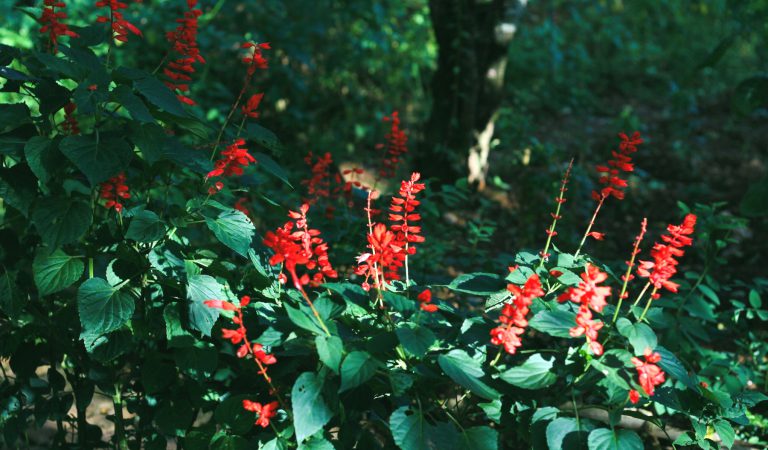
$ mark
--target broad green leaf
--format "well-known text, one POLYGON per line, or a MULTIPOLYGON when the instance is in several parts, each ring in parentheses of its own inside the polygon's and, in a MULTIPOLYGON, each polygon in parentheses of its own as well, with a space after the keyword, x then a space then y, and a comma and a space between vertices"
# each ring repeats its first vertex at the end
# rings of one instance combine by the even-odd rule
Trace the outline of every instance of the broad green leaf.
POLYGON ((417 324, 408 322, 400 324, 395 331, 400 342, 405 350, 418 358, 422 358, 437 341, 437 339, 433 332, 428 328, 417 324))
POLYGON ((431 448, 427 435, 429 427, 421 413, 407 406, 403 406, 393 412, 389 420, 390 428, 394 441, 398 447, 404 450, 430 450, 431 448))
POLYGON ((242 256, 247 256, 255 230, 254 226, 248 217, 240 211, 232 209, 223 211, 215 218, 210 217, 206 217, 205 220, 208 227, 214 234, 218 240, 242 256))
MULTIPOLYGON (((594 428, 585 420, 578 421, 573 418, 568 418, 562 417, 553 420, 547 425, 546 432, 546 436, 547 444, 550 450, 560 450, 564 448, 572 448, 564 444, 572 439, 569 435, 572 433, 577 433, 574 437, 576 442, 583 441, 579 435, 594 428)), ((587 440, 585 435, 584 440, 587 440)))
POLYGON ((468 389, 477 395, 488 400, 493 400, 500 397, 499 392, 489 386, 479 379, 484 373, 479 362, 471 358, 464 350, 455 349, 447 353, 438 357, 438 363, 444 372, 456 383, 468 389))
POLYGON ((623 429, 612 430, 604 428, 599 428, 590 432, 588 439, 588 446, 589 450, 643 450, 644 447, 641 439, 634 431, 623 429))
POLYGON ((98 142, 93 136, 68 136, 62 140, 59 147, 61 152, 81 171, 85 174, 92 186, 96 186, 100 183, 108 179, 127 167, 133 155, 132 147, 125 141, 119 138, 108 139, 104 137, 98 142))
POLYGON ((252 154, 258 163, 258 167, 260 167, 267 171, 267 172, 280 180, 293 189, 293 187, 289 180, 289 177, 279 164, 267 155, 257 152, 252 153, 252 154))
POLYGON ((168 342, 168 346, 173 348, 190 346, 194 344, 195 338, 187 331, 182 327, 181 316, 177 304, 167 304, 163 311, 163 316, 166 328, 166 338, 168 342))
POLYGON ((335 450, 335 447, 329 441, 322 437, 316 435, 299 445, 298 450, 335 450))
POLYGON ((0 310, 10 317, 15 319, 20 314, 23 306, 23 299, 27 297, 22 295, 22 291, 17 288, 15 280, 15 275, 6 271, 6 272, 0 275, 0 310))
POLYGON ((537 353, 528 358, 522 365, 512 368, 500 374, 500 378, 504 381, 518 387, 531 390, 540 389, 551 385, 556 382, 557 378, 552 369, 554 362, 554 357, 547 360, 542 357, 542 355, 537 353))
POLYGON ((364 383, 374 376, 377 369, 383 365, 368 353, 363 351, 353 351, 346 356, 343 360, 340 368, 341 384, 339 392, 343 392, 356 387, 364 383))
POLYGON ((313 435, 322 428, 333 417, 333 413, 322 396, 323 380, 319 375, 311 372, 305 372, 300 375, 293 386, 291 393, 291 399, 297 443, 301 443, 306 438, 313 435))
POLYGON ((82 284, 78 290, 78 311, 82 328, 81 338, 88 340, 117 329, 124 325, 132 317, 135 306, 134 298, 130 294, 116 290, 105 280, 100 278, 90 278, 82 284))
POLYGON ((689 374, 681 362, 674 354, 664 347, 659 346, 654 349, 660 355, 661 359, 658 364, 659 366, 667 375, 677 379, 691 389, 698 390, 698 385, 689 374))
POLYGON ((252 122, 249 122, 246 127, 246 134, 249 140, 257 142, 258 144, 267 149, 272 151, 273 153, 278 152, 282 149, 282 145, 276 135, 270 130, 262 126, 252 122))
POLYGON ((205 343, 198 341, 195 345, 190 347, 178 348, 174 350, 174 361, 179 370, 183 373, 197 381, 203 381, 209 378, 216 371, 218 360, 218 352, 215 346, 209 343, 205 343))
POLYGON ((327 335, 320 325, 317 319, 308 308, 301 307, 297 309, 290 306, 286 303, 282 304, 285 309, 289 319, 293 323, 301 328, 321 336, 327 335))
POLYGON ((720 305, 720 300, 717 294, 713 289, 708 286, 703 284, 699 284, 698 289, 716 305, 720 305))
POLYGON ((84 263, 77 258, 69 256, 60 250, 56 250, 53 254, 49 255, 42 253, 38 254, 35 258, 32 266, 35 283, 38 289, 39 294, 43 296, 60 291, 74 284, 82 275, 84 271, 84 263))
POLYGON ((19 127, 20 126, 31 121, 29 108, 23 103, 17 103, 11 104, 7 103, 5 104, 0 104, 0 133, 4 133, 19 127))
POLYGON ((462 437, 465 450, 498 450, 498 432, 494 429, 487 426, 478 426, 464 430, 462 437))
POLYGON ((213 277, 206 275, 196 275, 188 278, 187 289, 187 297, 189 301, 189 314, 190 326, 207 336, 211 336, 211 330, 220 313, 218 309, 209 307, 202 303, 206 300, 215 299, 223 300, 225 297, 220 284, 213 277))
POLYGON ((617 323, 617 328, 621 334, 628 339, 633 348, 635 355, 642 355, 647 348, 653 350, 656 348, 658 341, 656 336, 652 329, 647 325, 643 323, 632 324, 625 318, 621 318, 617 323))
POLYGON ((729 422, 722 419, 720 419, 715 421, 713 425, 715 430, 720 438, 723 445, 729 449, 733 446, 735 439, 735 431, 729 422))
POLYGON ((529 322, 530 327, 554 337, 570 338, 569 330, 575 326, 575 313, 564 310, 556 310, 552 311, 545 310, 537 312, 529 322))
POLYGON ((323 335, 316 336, 315 341, 319 359, 328 367, 337 374, 339 374, 340 366, 343 356, 343 341, 337 336, 328 336, 323 334, 323 335))
POLYGON ((57 149, 54 148, 53 141, 43 136, 33 136, 26 143, 24 149, 24 154, 30 169, 43 184, 47 183, 51 176, 51 172, 57 168, 62 163, 58 160, 62 158, 57 149))
POLYGON ((75 241, 88 231, 93 217, 93 212, 89 204, 81 201, 58 197, 56 198, 48 197, 37 202, 32 214, 32 222, 46 245, 52 250, 75 241))
POLYGON ((235 395, 228 397, 219 403, 214 413, 214 419, 222 428, 229 429, 231 433, 240 435, 248 432, 252 427, 255 420, 254 413, 244 410, 242 402, 250 397, 246 395, 235 395))
POLYGON ((471 273, 467 274, 463 274, 454 279, 447 287, 453 291, 458 292, 476 295, 490 295, 505 288, 505 283, 498 275, 490 273, 471 273))
POLYGON ((154 123, 155 120, 141 98, 135 95, 130 87, 124 85, 120 85, 115 88, 112 93, 118 103, 125 107, 133 119, 140 122, 150 123, 154 123))
POLYGON ((166 230, 164 224, 156 213, 146 210, 142 210, 133 215, 127 230, 125 237, 139 242, 153 242, 158 240, 164 236, 166 230))
POLYGON ((194 409, 188 399, 173 397, 160 403, 159 407, 156 411, 154 417, 154 421, 160 431, 164 434, 171 436, 182 436, 186 434, 187 429, 191 426, 194 419, 194 409))
POLYGON ((185 116, 186 114, 181 103, 173 92, 156 78, 149 76, 133 81, 134 88, 148 101, 157 107, 171 114, 179 116, 185 116))

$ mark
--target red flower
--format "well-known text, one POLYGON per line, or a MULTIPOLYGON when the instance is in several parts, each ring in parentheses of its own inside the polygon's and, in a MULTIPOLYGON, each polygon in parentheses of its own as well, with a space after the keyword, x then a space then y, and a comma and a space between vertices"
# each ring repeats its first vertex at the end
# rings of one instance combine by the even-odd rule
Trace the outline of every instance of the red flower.
POLYGON ((629 391, 629 399, 632 404, 634 404, 638 403, 640 396, 639 392, 633 389, 629 391))
POLYGON ((270 380, 266 373, 266 369, 265 365, 271 365, 277 362, 276 358, 271 354, 267 354, 261 344, 254 342, 249 342, 247 335, 247 330, 244 325, 242 308, 246 307, 252 299, 248 296, 241 296, 239 306, 227 301, 215 299, 204 300, 204 304, 209 307, 231 311, 235 313, 231 320, 238 327, 235 329, 222 328, 222 338, 228 340, 234 345, 239 346, 236 355, 239 358, 244 358, 250 353, 260 369, 260 372, 269 382, 270 380))
POLYGON ((416 253, 416 249, 412 244, 424 242, 424 237, 420 235, 422 227, 410 225, 413 223, 421 220, 420 214, 414 212, 420 201, 416 200, 416 194, 425 189, 424 183, 418 183, 420 177, 420 173, 412 173, 410 179, 406 181, 402 181, 399 193, 399 197, 393 196, 391 202, 389 219, 392 224, 390 228, 393 232, 397 233, 396 238, 406 250, 407 254, 412 255, 416 253))
POLYGON ((591 232, 587 235, 599 241, 605 240, 604 239, 605 235, 606 234, 594 231, 592 232, 591 232))
POLYGON ((432 313, 437 311, 438 307, 437 305, 431 303, 432 297, 432 292, 428 289, 426 289, 417 296, 417 300, 419 301, 419 307, 426 312, 432 313))
POLYGON ((646 348, 644 355, 645 362, 636 357, 632 357, 631 361, 635 366, 638 373, 638 382, 646 394, 650 396, 654 395, 655 386, 662 384, 665 380, 665 374, 661 368, 655 364, 661 360, 661 356, 657 353, 652 352, 650 348, 646 348))
POLYGON ((249 154, 247 148, 239 148, 245 145, 245 140, 240 138, 232 144, 228 146, 225 150, 221 152, 221 158, 214 164, 214 169, 207 174, 207 178, 215 177, 219 176, 230 177, 235 175, 239 176, 243 174, 243 167, 247 167, 251 163, 256 163, 255 158, 249 154))
MULTIPOLYGON (((398 165, 403 154, 408 153, 407 144, 408 138, 406 132, 400 128, 400 120, 398 111, 394 111, 391 115, 383 117, 383 123, 391 122, 390 132, 385 135, 386 142, 386 147, 385 156, 379 174, 380 178, 389 178, 394 176, 398 165)), ((382 148, 385 147, 383 144, 378 146, 382 148)))
POLYGON ((369 290, 371 286, 370 281, 372 276, 374 280, 373 285, 374 289, 381 289, 388 281, 401 279, 397 270, 403 266, 406 253, 400 242, 392 231, 388 230, 385 224, 379 223, 373 226, 367 237, 370 253, 363 253, 357 258, 358 266, 354 272, 358 275, 365 275, 365 280, 362 285, 365 290, 369 290))
POLYGON ((241 48, 246 49, 252 49, 251 54, 241 59, 243 62, 248 65, 248 75, 249 77, 253 75, 257 69, 268 69, 268 62, 264 57, 261 50, 267 50, 271 48, 269 43, 256 44, 251 42, 246 42, 241 45, 241 48))
POLYGON ((607 165, 600 165, 596 166, 597 171, 602 174, 599 179, 599 183, 604 185, 600 192, 593 192, 593 197, 596 200, 604 199, 610 196, 620 200, 624 198, 624 194, 623 189, 628 185, 626 180, 621 177, 621 172, 630 172, 634 171, 634 167, 632 163, 631 154, 637 151, 637 146, 643 143, 642 139, 639 132, 634 132, 630 138, 624 133, 618 133, 622 141, 619 145, 619 151, 612 151, 613 159, 609 160, 607 165))
POLYGON ((204 64, 205 60, 201 55, 197 42, 198 26, 198 19, 202 14, 201 9, 195 9, 198 0, 187 0, 188 11, 185 11, 183 17, 175 21, 179 24, 175 30, 166 33, 166 38, 172 45, 172 49, 178 56, 169 62, 163 70, 164 75, 169 79, 164 83, 172 90, 181 92, 177 97, 182 102, 189 105, 195 105, 195 102, 183 93, 188 93, 191 74, 195 72, 194 63, 204 64))
POLYGON ((244 197, 239 197, 233 207, 237 210, 243 212, 245 215, 250 217, 251 213, 247 206, 248 198, 244 197))
POLYGON ((64 120, 61 124, 63 131, 71 135, 79 135, 81 132, 79 128, 79 124, 74 114, 76 107, 75 103, 71 102, 64 106, 65 117, 64 120))
POLYGON ((526 316, 528 315, 530 306, 534 298, 542 297, 545 294, 542 288, 540 280, 538 275, 532 274, 521 288, 513 284, 507 285, 507 290, 512 293, 513 297, 512 302, 504 305, 499 318, 499 322, 505 325, 491 329, 491 343, 494 345, 502 345, 507 353, 514 354, 522 344, 520 337, 524 332, 528 324, 526 316))
POLYGON ((100 0, 95 3, 95 7, 106 7, 110 9, 109 16, 98 16, 97 21, 101 23, 109 22, 115 39, 122 42, 128 42, 128 32, 141 36, 141 31, 128 21, 119 10, 127 8, 127 4, 118 0, 100 0))
POLYGON ((313 163, 313 153, 310 151, 304 159, 305 163, 311 167, 311 172, 312 176, 307 180, 302 180, 301 183, 307 186, 307 192, 310 197, 304 200, 312 206, 321 198, 327 198, 331 196, 330 183, 330 168, 333 162, 332 155, 328 152, 321 156, 318 156, 316 162, 313 163))
POLYGON ((582 281, 575 287, 571 287, 557 298, 561 302, 569 300, 580 305, 576 318, 576 325, 570 331, 571 337, 585 336, 592 352, 597 355, 602 354, 603 350, 602 346, 597 340, 597 331, 601 329, 603 324, 600 320, 592 320, 592 311, 601 312, 607 303, 605 298, 611 295, 611 288, 597 285, 607 280, 607 275, 594 265, 587 263, 585 272, 581 275, 582 281))
POLYGON ((308 228, 307 215, 310 206, 306 203, 301 206, 300 212, 289 211, 289 216, 292 220, 287 222, 280 228, 266 233, 263 243, 276 253, 269 259, 270 265, 277 265, 282 263, 292 278, 293 283, 296 288, 303 292, 303 286, 308 284, 316 286, 322 283, 325 278, 337 278, 338 274, 333 268, 328 258, 328 246, 320 236, 320 231, 308 228), (309 271, 316 270, 311 279, 308 273, 299 276, 296 271, 298 266, 303 266, 309 271))
POLYGON ((245 410, 258 414, 255 424, 264 428, 268 427, 271 419, 275 416, 279 405, 276 401, 263 405, 260 403, 251 401, 246 399, 242 403, 245 410))
POLYGON ((241 111, 245 116, 253 118, 258 118, 260 114, 256 111, 264 95, 263 93, 259 93, 251 96, 245 105, 241 107, 241 111))
POLYGON ((668 225, 667 230, 668 234, 660 236, 664 244, 656 242, 650 253, 654 261, 641 261, 636 272, 640 277, 649 278, 649 282, 654 286, 654 291, 663 288, 673 292, 677 292, 678 284, 670 281, 677 271, 678 261, 675 259, 684 256, 682 248, 692 245, 692 240, 689 236, 693 233, 697 218, 694 214, 688 214, 681 225, 668 225))
POLYGON ((119 213, 121 213, 123 206, 120 199, 126 199, 130 198, 129 187, 125 184, 126 180, 125 174, 121 172, 100 185, 100 198, 107 200, 103 205, 107 208, 113 208, 119 213))
POLYGON ((61 36, 78 37, 80 36, 69 29, 68 25, 61 21, 67 18, 67 14, 62 11, 66 6, 65 2, 58 0, 44 0, 42 14, 38 21, 42 26, 39 30, 40 33, 48 33, 49 38, 48 47, 49 51, 55 54, 58 52, 58 40, 61 36), (57 7, 61 11, 56 11, 57 7))

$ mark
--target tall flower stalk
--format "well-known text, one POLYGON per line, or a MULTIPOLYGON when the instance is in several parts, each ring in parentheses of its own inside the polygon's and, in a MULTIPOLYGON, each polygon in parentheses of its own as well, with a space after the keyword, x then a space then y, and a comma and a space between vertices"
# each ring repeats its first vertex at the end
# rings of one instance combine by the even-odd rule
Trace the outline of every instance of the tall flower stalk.
POLYGON ((556 208, 554 213, 550 213, 553 219, 550 227, 546 230, 547 238, 543 251, 540 254, 540 260, 539 267, 542 267, 545 261, 549 257, 548 251, 553 237, 557 234, 556 227, 558 220, 562 218, 560 214, 562 204, 566 202, 565 193, 567 190, 567 185, 572 167, 573 163, 573 159, 571 159, 567 168, 564 174, 558 196, 555 198, 556 208))

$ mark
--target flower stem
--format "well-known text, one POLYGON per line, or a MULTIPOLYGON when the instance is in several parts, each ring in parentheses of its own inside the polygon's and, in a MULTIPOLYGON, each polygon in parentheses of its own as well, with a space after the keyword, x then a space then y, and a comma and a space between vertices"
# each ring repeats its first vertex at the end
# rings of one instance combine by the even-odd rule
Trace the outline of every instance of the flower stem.
POLYGON ((591 230, 594 225, 597 216, 606 198, 605 195, 601 196, 593 215, 587 228, 584 234, 574 255, 574 258, 578 257, 583 246, 591 230))
POLYGON ((541 268, 543 265, 554 234, 557 222, 560 216, 560 212, 562 205, 565 201, 564 196, 568 179, 573 163, 573 158, 572 158, 566 171, 562 181, 560 191, 556 201, 557 204, 552 223, 548 231, 548 235, 544 249, 541 254, 541 259, 537 268, 541 268))
POLYGON ((654 287, 649 298, 645 307, 639 319, 638 318, 638 323, 643 321, 650 307, 658 288, 654 287))

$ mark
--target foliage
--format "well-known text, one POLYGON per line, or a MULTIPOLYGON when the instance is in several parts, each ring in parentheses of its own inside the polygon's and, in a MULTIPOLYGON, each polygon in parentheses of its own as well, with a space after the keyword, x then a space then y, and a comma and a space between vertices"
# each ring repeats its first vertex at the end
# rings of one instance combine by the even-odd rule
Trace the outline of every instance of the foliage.
MULTIPOLYGON (((200 45, 207 64, 196 63, 191 74, 230 59, 242 89, 239 95, 196 87, 187 92, 151 70, 165 58, 144 62, 143 42, 122 22, 115 36, 100 23, 71 29, 78 34, 48 46, 0 46, 4 97, 1 105, 3 254, 0 296, 0 355, 8 360, 0 390, 0 426, 6 447, 23 443, 27 428, 53 421, 57 426, 56 445, 103 446, 101 432, 86 421, 86 408, 96 395, 108 397, 115 406, 113 443, 120 448, 164 448, 174 438, 185 448, 467 448, 643 448, 640 434, 621 425, 624 417, 637 417, 664 430, 682 429, 675 443, 710 448, 752 436, 765 420, 754 407, 763 401, 766 347, 755 332, 735 333, 740 326, 768 321, 764 300, 766 281, 720 283, 714 276, 740 219, 721 214, 718 206, 679 206, 695 222, 694 247, 679 255, 694 230, 688 219, 667 233, 672 255, 650 252, 657 269, 664 262, 681 268, 655 284, 622 278, 623 268, 587 254, 594 216, 578 248, 557 236, 556 222, 567 213, 565 175, 545 246, 500 256, 493 250, 494 235, 507 232, 495 222, 476 219, 466 230, 466 247, 449 245, 454 235, 442 223, 442 212, 469 204, 466 184, 434 186, 415 174, 392 189, 393 178, 371 187, 342 171, 326 178, 337 190, 311 198, 312 173, 284 169, 280 140, 256 117, 272 103, 248 102, 261 92, 262 77, 300 69, 263 70, 283 52, 299 57, 300 52, 260 43, 200 45), (737 348, 711 348, 735 335, 746 341, 737 348), (603 410, 606 415, 587 419, 580 410, 603 410), (212 105, 209 115, 186 100, 212 105), (445 276, 447 267, 460 267, 463 273, 445 276), (738 361, 743 348, 748 348, 748 361, 738 361)), ((598 207, 611 208, 623 183, 603 177, 598 207)), ((267 91, 266 97, 300 97, 299 93, 267 91)), ((123 20, 140 25, 134 6, 123 20)), ((628 243, 618 259, 637 254, 628 243)), ((160 39, 143 26, 148 42, 160 39)), ((659 217, 648 228, 659 234, 659 217)))

